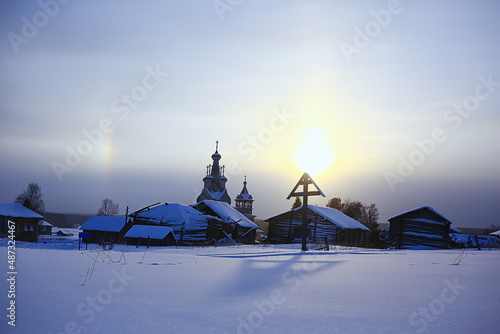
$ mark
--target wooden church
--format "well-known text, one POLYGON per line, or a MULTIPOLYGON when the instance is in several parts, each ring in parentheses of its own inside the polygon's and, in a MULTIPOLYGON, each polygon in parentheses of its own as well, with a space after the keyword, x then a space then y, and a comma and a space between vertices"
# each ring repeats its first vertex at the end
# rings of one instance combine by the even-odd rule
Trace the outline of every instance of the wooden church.
POLYGON ((238 242, 249 243, 255 242, 255 237, 258 227, 253 221, 255 217, 253 214, 253 199, 248 191, 247 186, 246 175, 243 184, 243 188, 241 192, 235 199, 236 207, 231 206, 231 199, 226 188, 227 179, 224 173, 225 167, 220 165, 221 156, 218 150, 218 142, 217 140, 215 153, 211 157, 213 162, 206 167, 206 175, 203 179, 204 187, 197 199, 197 203, 191 206, 206 215, 215 216, 223 221, 225 235, 230 238, 238 242))
POLYGON ((197 202, 200 202, 204 200, 212 200, 225 202, 231 205, 231 199, 228 194, 226 187, 227 178, 225 177, 224 172, 225 166, 220 166, 219 161, 221 160, 221 156, 218 151, 218 140, 216 143, 216 150, 212 157, 213 162, 206 167, 206 175, 203 179, 204 185, 203 189, 201 193, 197 198, 197 202))

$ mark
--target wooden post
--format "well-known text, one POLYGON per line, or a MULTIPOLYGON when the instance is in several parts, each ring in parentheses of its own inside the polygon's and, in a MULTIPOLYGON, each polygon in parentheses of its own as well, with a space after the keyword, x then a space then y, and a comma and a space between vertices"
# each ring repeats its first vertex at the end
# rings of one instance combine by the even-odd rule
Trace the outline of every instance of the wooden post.
POLYGON ((303 190, 304 194, 303 198, 302 217, 302 251, 307 251, 307 229, 308 221, 307 217, 308 213, 308 185, 306 182, 303 186, 303 190))

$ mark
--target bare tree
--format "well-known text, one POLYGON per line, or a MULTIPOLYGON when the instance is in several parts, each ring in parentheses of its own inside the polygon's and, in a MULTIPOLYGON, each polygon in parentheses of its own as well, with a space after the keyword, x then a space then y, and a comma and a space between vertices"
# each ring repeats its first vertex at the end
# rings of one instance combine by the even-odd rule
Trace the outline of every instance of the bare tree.
POLYGON ((367 223, 368 223, 367 227, 371 229, 369 230, 375 231, 378 229, 379 225, 378 223, 379 215, 378 209, 374 203, 373 203, 369 206, 367 206, 367 210, 368 218, 367 223))
POLYGON ((119 204, 115 204, 111 199, 102 199, 102 204, 98 211, 97 215, 102 216, 112 216, 117 214, 119 210, 119 204))
POLYGON ((16 197, 15 202, 21 204, 26 207, 38 213, 44 212, 45 208, 45 204, 42 195, 41 191, 41 187, 38 183, 34 182, 28 184, 28 188, 21 194, 16 197))

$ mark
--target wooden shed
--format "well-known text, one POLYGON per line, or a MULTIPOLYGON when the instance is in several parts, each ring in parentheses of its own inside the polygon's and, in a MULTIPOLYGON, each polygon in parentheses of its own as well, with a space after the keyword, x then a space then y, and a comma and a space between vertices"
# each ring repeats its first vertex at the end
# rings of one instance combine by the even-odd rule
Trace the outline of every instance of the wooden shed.
POLYGON ((147 225, 133 225, 130 229, 125 235, 126 243, 130 245, 137 245, 160 246, 166 246, 175 245, 176 242, 173 230, 172 228, 167 226, 147 225))
MULTIPOLYGON (((308 205, 308 213, 307 217, 310 222, 308 226, 308 242, 324 242, 326 237, 333 244, 353 246, 364 246, 367 242, 370 231, 367 227, 350 217, 335 209, 331 208, 308 205)), ((302 239, 302 206, 265 220, 269 222, 268 237, 266 241, 276 243, 299 243, 302 239)))
POLYGON ((196 209, 205 214, 220 218, 222 223, 223 233, 220 237, 227 237, 232 239, 237 242, 250 244, 255 243, 256 231, 260 228, 242 213, 228 204, 224 202, 212 200, 204 200, 192 206, 196 209))
POLYGON ((53 225, 48 222, 44 220, 43 220, 39 222, 39 234, 42 235, 52 235, 52 231, 53 225))
POLYGON ((440 249, 449 247, 449 230, 452 223, 445 217, 429 206, 425 206, 411 210, 393 217, 389 219, 389 224, 388 247, 393 247, 399 249, 431 249, 436 248, 440 249))
POLYGON ((85 242, 101 244, 105 242, 118 243, 124 242, 124 235, 129 230, 132 225, 131 221, 127 217, 111 216, 91 216, 80 228, 82 231, 88 233, 88 238, 85 242))
POLYGON ((29 209, 18 203, 2 202, 4 203, 0 203, 0 237, 8 237, 9 226, 15 226, 15 240, 20 241, 37 242, 39 234, 39 222, 43 221, 43 216, 29 209), (9 224, 9 221, 13 223, 9 224))

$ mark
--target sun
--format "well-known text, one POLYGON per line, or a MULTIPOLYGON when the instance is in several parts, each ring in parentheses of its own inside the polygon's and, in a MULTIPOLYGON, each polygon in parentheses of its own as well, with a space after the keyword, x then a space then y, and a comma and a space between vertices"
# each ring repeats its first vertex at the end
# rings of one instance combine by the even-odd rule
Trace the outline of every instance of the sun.
POLYGON ((333 155, 332 151, 324 141, 323 138, 325 131, 318 128, 310 128, 299 132, 307 137, 305 140, 298 148, 295 153, 295 162, 301 170, 310 174, 311 176, 315 176, 325 171, 331 164, 333 160, 333 155))

